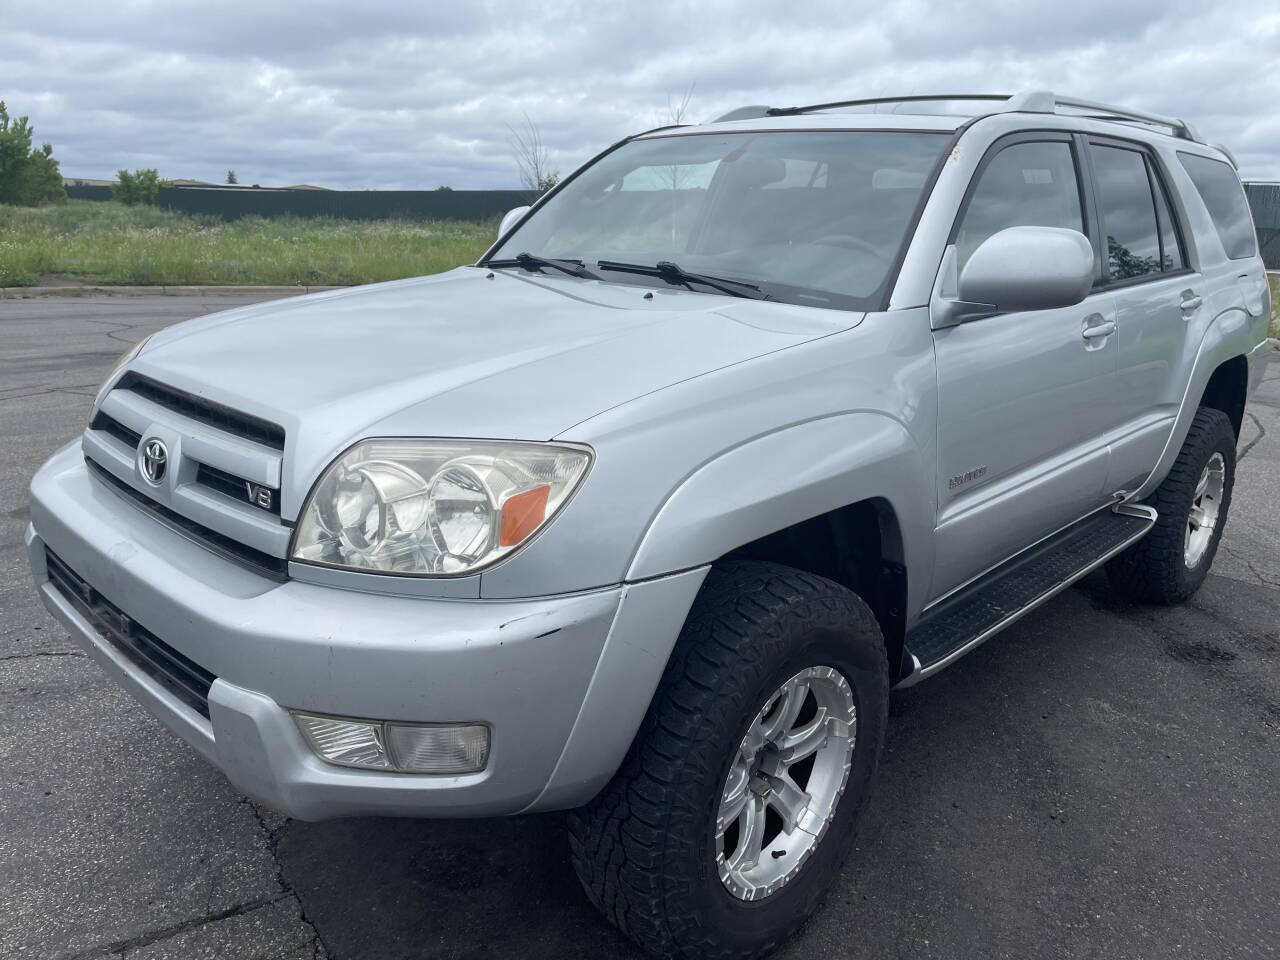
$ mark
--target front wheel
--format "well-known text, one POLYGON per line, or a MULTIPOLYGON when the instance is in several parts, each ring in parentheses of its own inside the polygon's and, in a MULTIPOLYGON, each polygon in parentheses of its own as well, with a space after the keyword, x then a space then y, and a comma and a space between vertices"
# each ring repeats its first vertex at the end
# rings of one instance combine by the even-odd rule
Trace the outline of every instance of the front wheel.
POLYGON ((569 817, 573 863, 591 900, 621 929, 658 957, 754 958, 774 950, 815 909, 845 859, 873 781, 887 723, 888 675, 883 639, 873 614, 855 594, 833 582, 772 563, 738 562, 713 567, 694 606, 637 738, 616 777, 591 804, 569 817))

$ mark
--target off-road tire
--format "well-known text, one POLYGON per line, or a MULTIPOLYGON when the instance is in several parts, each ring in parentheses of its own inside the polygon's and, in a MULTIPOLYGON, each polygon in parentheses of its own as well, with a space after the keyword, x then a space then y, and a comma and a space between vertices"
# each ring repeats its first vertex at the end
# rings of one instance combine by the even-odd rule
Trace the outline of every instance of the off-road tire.
POLYGON ((887 721, 888 681, 885 646, 874 614, 855 593, 831 581, 776 564, 741 561, 714 566, 692 609, 637 737, 617 774, 596 799, 568 818, 572 861, 590 900, 621 930, 657 957, 721 960, 761 957, 777 948, 819 904, 846 857, 873 783, 887 721), (747 727, 772 691, 802 668, 818 665, 834 666, 849 682, 857 710, 856 737, 849 776, 828 828, 797 875, 770 896, 750 902, 733 897, 724 886, 716 869, 713 823, 730 764, 747 727))
POLYGON ((1145 502, 1159 512, 1159 518, 1148 535, 1107 564, 1108 579, 1115 589, 1133 598, 1162 605, 1174 605, 1188 600, 1201 586, 1215 557, 1230 506, 1236 463, 1236 437, 1229 418, 1222 411, 1202 406, 1197 410, 1185 441, 1167 477, 1145 502), (1222 455, 1225 467, 1225 479, 1217 521, 1207 548, 1197 563, 1190 568, 1185 561, 1184 538, 1196 487, 1207 464, 1215 452, 1222 455))

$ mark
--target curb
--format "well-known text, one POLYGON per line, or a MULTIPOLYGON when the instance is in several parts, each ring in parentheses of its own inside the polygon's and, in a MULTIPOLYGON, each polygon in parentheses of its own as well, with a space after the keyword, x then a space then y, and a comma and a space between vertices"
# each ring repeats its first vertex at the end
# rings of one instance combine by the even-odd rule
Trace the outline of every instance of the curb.
POLYGON ((68 286, 0 287, 0 299, 23 299, 53 297, 117 296, 203 296, 231 294, 268 297, 297 295, 341 289, 342 286, 277 285, 169 285, 147 286, 101 285, 68 286))

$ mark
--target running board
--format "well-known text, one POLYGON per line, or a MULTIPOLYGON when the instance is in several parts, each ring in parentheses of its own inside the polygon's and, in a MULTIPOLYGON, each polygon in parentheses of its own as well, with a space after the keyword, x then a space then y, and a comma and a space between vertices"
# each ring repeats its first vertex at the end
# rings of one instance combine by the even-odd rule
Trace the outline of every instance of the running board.
POLYGON ((898 689, 908 687, 939 672, 1146 535, 1158 518, 1155 509, 1141 504, 1121 504, 1083 520, 997 568, 978 582, 932 609, 906 635, 905 646, 912 663, 912 672, 896 685, 898 689))

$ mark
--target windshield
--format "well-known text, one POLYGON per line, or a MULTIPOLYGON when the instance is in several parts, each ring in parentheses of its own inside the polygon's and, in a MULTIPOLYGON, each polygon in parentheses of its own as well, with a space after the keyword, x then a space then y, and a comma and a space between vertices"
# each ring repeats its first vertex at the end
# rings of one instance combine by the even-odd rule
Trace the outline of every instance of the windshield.
POLYGON ((675 135, 632 141, 609 153, 571 180, 485 260, 513 260, 520 254, 580 261, 605 281, 653 283, 653 278, 597 269, 599 262, 652 266, 664 262, 677 264, 681 271, 750 282, 768 299, 825 307, 872 309, 883 293, 926 180, 951 135, 943 133, 867 131, 784 132, 675 135))

